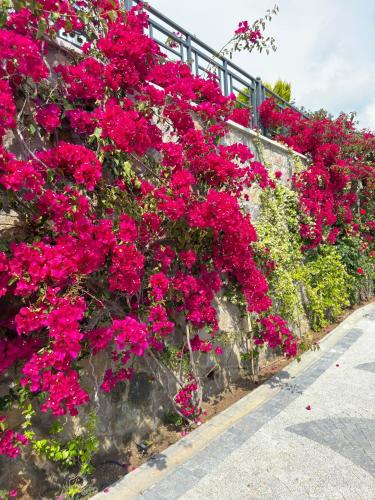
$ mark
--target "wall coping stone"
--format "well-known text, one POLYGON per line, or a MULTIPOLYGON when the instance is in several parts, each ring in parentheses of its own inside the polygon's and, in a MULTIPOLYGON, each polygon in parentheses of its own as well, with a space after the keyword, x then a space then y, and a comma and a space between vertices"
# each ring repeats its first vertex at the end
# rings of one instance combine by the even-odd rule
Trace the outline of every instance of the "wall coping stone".
POLYGON ((243 126, 231 120, 227 122, 231 128, 236 129, 244 133, 245 133, 253 138, 258 138, 264 142, 291 154, 296 155, 302 159, 302 160, 306 161, 308 160, 306 156, 279 142, 271 139, 265 136, 259 132, 255 130, 243 126))

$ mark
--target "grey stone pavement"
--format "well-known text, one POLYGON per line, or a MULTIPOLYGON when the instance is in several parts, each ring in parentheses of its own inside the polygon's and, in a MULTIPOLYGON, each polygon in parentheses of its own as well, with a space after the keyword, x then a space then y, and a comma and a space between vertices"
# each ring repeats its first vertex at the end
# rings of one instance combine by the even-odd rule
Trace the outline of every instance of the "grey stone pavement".
POLYGON ((283 371, 259 388, 117 483, 105 494, 99 494, 94 498, 151 500, 266 499, 316 499, 375 500, 375 303, 356 311, 322 341, 320 351, 303 354, 301 363, 293 362, 283 371))

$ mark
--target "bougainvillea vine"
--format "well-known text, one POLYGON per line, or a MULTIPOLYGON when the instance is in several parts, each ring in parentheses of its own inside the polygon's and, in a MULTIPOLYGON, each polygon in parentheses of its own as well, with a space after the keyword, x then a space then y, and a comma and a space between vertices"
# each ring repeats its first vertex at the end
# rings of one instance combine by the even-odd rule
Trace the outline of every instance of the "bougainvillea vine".
POLYGON ((264 126, 275 131, 276 139, 286 144, 295 150, 308 156, 310 163, 306 170, 294 176, 294 187, 298 191, 302 210, 307 216, 306 221, 301 224, 301 235, 305 242, 305 249, 313 249, 323 242, 335 244, 340 235, 360 235, 369 253, 372 249, 375 225, 374 220, 375 207, 373 194, 375 183, 374 157, 375 153, 375 135, 369 130, 360 131, 356 128, 354 118, 343 113, 334 120, 326 113, 316 113, 306 117, 290 108, 278 109, 273 99, 268 99, 260 106, 260 113, 264 126))
MULTIPOLYGON (((187 375, 175 375, 177 387, 171 398, 180 414, 191 422, 199 417, 200 380, 194 361, 194 352, 222 354, 222 347, 214 340, 219 328, 214 296, 231 281, 241 288, 249 311, 261 320, 257 342, 282 349, 288 356, 295 356, 297 343, 283 320, 273 314, 266 280, 255 261, 251 244, 258 238, 248 212, 243 209, 244 191, 256 184, 263 188, 275 186, 264 167, 243 144, 225 145, 223 141, 234 106, 234 96, 224 97, 215 79, 193 76, 188 65, 167 60, 156 43, 145 34, 147 15, 141 4, 127 13, 115 2, 100 1, 63 2, 17 2, 8 9, 5 23, 0 29, 0 137, 4 139, 0 151, 0 182, 3 194, 8 197, 23 223, 23 233, 11 239, 0 254, 0 291, 5 308, 0 343, 0 372, 17 367, 20 387, 41 400, 40 410, 56 416, 77 415, 80 407, 91 400, 90 390, 82 385, 80 365, 93 356, 106 353, 108 364, 99 388, 106 393, 133 376, 138 358, 145 358, 160 369, 163 351, 182 337, 181 356, 191 356, 187 375), (69 54, 56 65, 47 57, 58 29, 70 30, 84 28, 87 40, 80 53, 69 54)), ((18 444, 25 445, 27 439, 9 429, 2 431, 1 450, 9 456, 17 456, 18 444)), ((248 42, 256 43, 260 35, 253 33, 248 42)), ((239 35, 247 35, 244 24, 239 35)))

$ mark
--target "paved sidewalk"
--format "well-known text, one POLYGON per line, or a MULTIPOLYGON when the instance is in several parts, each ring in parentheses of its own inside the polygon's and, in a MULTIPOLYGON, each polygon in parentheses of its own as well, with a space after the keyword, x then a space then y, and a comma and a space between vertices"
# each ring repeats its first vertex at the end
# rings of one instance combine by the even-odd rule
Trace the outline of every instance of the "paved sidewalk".
POLYGON ((375 304, 370 304, 355 312, 322 341, 320 351, 306 353, 300 363, 293 362, 281 373, 225 411, 110 488, 109 493, 96 495, 97 499, 189 500, 286 499, 318 499, 375 500, 375 304))

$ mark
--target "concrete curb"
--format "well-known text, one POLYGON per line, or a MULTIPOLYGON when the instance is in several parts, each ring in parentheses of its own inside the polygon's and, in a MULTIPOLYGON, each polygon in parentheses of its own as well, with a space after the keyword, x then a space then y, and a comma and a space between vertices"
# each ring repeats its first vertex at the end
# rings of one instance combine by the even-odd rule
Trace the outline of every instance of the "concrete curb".
POLYGON ((144 491, 167 476, 174 472, 185 462, 208 446, 211 442, 230 428, 241 419, 246 416, 278 394, 284 385, 293 385, 293 380, 308 369, 329 351, 334 351, 335 346, 353 327, 358 321, 370 313, 375 311, 375 303, 371 303, 355 311, 320 342, 320 350, 303 353, 301 362, 294 361, 284 368, 282 378, 288 381, 280 384, 281 377, 277 374, 262 385, 192 432, 162 452, 155 455, 147 462, 110 487, 107 493, 101 492, 94 496, 94 500, 129 500, 134 499, 144 491))

